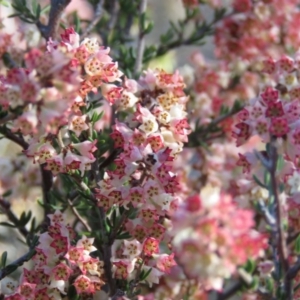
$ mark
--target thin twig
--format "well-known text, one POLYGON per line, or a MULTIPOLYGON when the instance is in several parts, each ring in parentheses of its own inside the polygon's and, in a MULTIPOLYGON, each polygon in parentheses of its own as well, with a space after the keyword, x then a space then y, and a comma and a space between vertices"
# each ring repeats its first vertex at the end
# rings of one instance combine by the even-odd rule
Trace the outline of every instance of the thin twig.
POLYGON ((42 186, 41 184, 43 197, 44 209, 44 223, 49 225, 49 220, 47 216, 51 213, 50 208, 48 204, 50 203, 49 193, 53 185, 53 175, 51 171, 44 168, 45 164, 41 164, 43 165, 40 165, 40 169, 42 180, 42 186))
POLYGON ((43 37, 48 41, 50 38, 55 39, 57 30, 58 29, 59 21, 64 10, 68 5, 71 1, 72 0, 51 0, 51 7, 49 15, 49 20, 47 25, 42 24, 39 20, 36 24, 43 37))
POLYGON ((103 8, 104 0, 99 0, 99 1, 96 7, 95 14, 93 19, 82 34, 81 35, 81 40, 82 40, 89 35, 89 34, 94 28, 101 19, 104 11, 103 8))
POLYGON ((136 75, 139 74, 142 68, 143 61, 143 57, 145 45, 145 34, 143 26, 142 16, 145 14, 147 7, 147 0, 140 0, 139 14, 140 18, 139 23, 139 32, 137 48, 137 55, 135 63, 134 71, 136 75))
POLYGON ((23 226, 20 227, 19 224, 19 220, 17 216, 15 215, 11 209, 11 203, 6 200, 2 198, 0 198, 0 209, 7 217, 10 222, 14 225, 15 225, 18 230, 25 238, 27 237, 29 233, 27 229, 23 226))
MULTIPOLYGON (((95 245, 101 252, 103 256, 105 275, 107 279, 107 283, 109 287, 109 291, 111 296, 115 294, 116 290, 116 284, 112 274, 112 265, 111 261, 112 253, 111 245, 108 242, 108 238, 104 236, 105 231, 104 226, 104 221, 106 217, 104 210, 100 207, 97 207, 91 212, 95 214, 99 221, 97 223, 98 228, 103 236, 102 240, 96 239, 95 241, 95 245)), ((95 204, 98 202, 93 192, 82 180, 77 177, 73 176, 73 178, 77 183, 80 188, 90 196, 88 196, 95 204)))
POLYGON ((270 170, 269 168, 272 189, 276 208, 276 213, 277 223, 276 221, 277 229, 277 236, 278 234, 277 242, 277 246, 279 254, 280 261, 283 269, 283 273, 285 277, 284 287, 285 291, 285 296, 287 300, 292 299, 292 283, 289 277, 286 275, 289 269, 288 254, 285 235, 283 227, 283 212, 281 203, 279 198, 278 191, 278 185, 276 177, 276 172, 278 156, 277 150, 273 140, 270 144, 270 149, 269 153, 270 159, 270 170))
POLYGON ((106 27, 108 31, 108 34, 110 34, 110 32, 115 26, 116 22, 118 18, 117 17, 118 15, 119 1, 114 0, 110 0, 110 6, 109 10, 110 18, 109 22, 107 23, 107 27, 106 27))
POLYGON ((286 276, 287 279, 290 280, 294 279, 297 275, 299 270, 300 270, 300 258, 298 258, 297 262, 287 271, 286 276))
POLYGON ((240 280, 239 280, 230 287, 223 292, 218 293, 217 300, 224 300, 228 299, 234 295, 242 288, 243 282, 240 280))
POLYGON ((110 236, 109 237, 109 244, 112 245, 118 233, 118 232, 121 228, 124 223, 128 217, 130 213, 130 208, 123 213, 118 221, 118 222, 115 226, 111 232, 110 236))
POLYGON ((6 137, 8 139, 14 142, 23 148, 23 150, 25 150, 27 149, 29 145, 23 138, 24 137, 20 137, 13 133, 12 132, 12 131, 4 126, 0 126, 0 133, 6 137))
MULTIPOLYGON (((198 131, 197 130, 193 132, 189 135, 189 142, 184 146, 187 147, 197 147, 202 144, 200 143, 206 142, 214 138, 208 137, 207 136, 211 131, 212 128, 214 128, 222 122, 231 117, 243 109, 243 106, 234 106, 229 112, 218 117, 212 120, 205 128, 198 131)), ((223 137, 218 135, 217 135, 216 138, 223 137)))
POLYGON ((17 118, 17 115, 9 113, 9 114, 4 117, 0 119, 0 125, 3 125, 10 121, 11 121, 17 118))
POLYGON ((6 52, 6 54, 5 52, 2 56, 2 59, 6 67, 10 69, 18 67, 17 63, 13 60, 10 54, 6 52))
POLYGON ((63 143, 62 131, 63 130, 59 129, 57 135, 57 141, 59 146, 61 150, 65 148, 64 141, 63 143))
MULTIPOLYGON (((48 204, 50 200, 48 194, 48 193, 51 189, 53 184, 53 176, 51 171, 47 170, 44 169, 44 165, 40 165, 40 169, 42 181, 42 188, 43 200, 45 205, 44 214, 44 222, 47 223, 47 215, 49 214, 49 210, 47 208, 47 204, 48 204)), ((14 142, 23 148, 23 150, 27 150, 29 146, 29 144, 25 141, 23 137, 21 135, 20 137, 13 133, 11 130, 4 126, 0 126, 0 133, 2 134, 8 139, 14 142)))
MULTIPOLYGON (((209 23, 207 24, 204 23, 202 27, 198 30, 197 34, 193 34, 189 37, 185 39, 182 38, 183 33, 178 35, 178 39, 169 43, 165 43, 159 46, 156 53, 156 57, 159 57, 165 54, 169 51, 173 49, 177 48, 181 46, 193 45, 196 43, 195 42, 199 41, 205 37, 214 33, 213 26, 217 24, 220 20, 221 19, 215 18, 209 23)), ((232 14, 227 15, 223 17, 225 18, 231 15, 232 14)), ((182 21, 185 22, 185 20, 182 21)))
POLYGON ((69 199, 68 198, 68 202, 73 213, 76 217, 82 224, 88 232, 92 232, 92 231, 91 227, 90 227, 85 219, 81 216, 80 215, 76 208, 73 204, 71 200, 69 199))
POLYGON ((35 249, 30 249, 26 254, 22 256, 12 263, 1 269, 0 270, 0 280, 1 280, 10 274, 14 271, 15 271, 15 268, 12 267, 17 266, 21 266, 26 262, 30 260, 35 254, 36 253, 35 249))

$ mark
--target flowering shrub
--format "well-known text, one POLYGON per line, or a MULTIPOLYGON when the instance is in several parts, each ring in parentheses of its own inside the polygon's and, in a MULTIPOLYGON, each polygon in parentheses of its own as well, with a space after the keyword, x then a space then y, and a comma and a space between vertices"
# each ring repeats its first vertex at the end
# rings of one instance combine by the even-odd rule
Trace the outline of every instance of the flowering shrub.
POLYGON ((297 0, 234 0, 225 5, 222 1, 182 1, 185 17, 177 22, 171 22, 168 31, 160 36, 160 44, 148 45, 144 42, 155 25, 148 16, 147 0, 122 1, 89 1, 95 8, 94 18, 88 21, 80 17, 80 10, 71 15, 68 11, 69 0, 51 0, 50 7, 34 2, 16 1, 0 1, 13 12, 4 22, 15 20, 18 34, 10 34, 4 24, 0 32, 0 134, 18 154, 1 158, 0 193, 1 228, 11 227, 28 250, 16 258, 9 250, 16 237, 12 235, 8 244, 1 246, 0 275, 0 299, 54 299, 136 299, 140 300, 161 299, 228 299, 235 294, 242 299, 299 299, 300 208, 299 204, 300 180, 299 170, 300 142, 299 116, 300 72, 298 24, 299 4, 297 0), (216 61, 209 62, 201 52, 192 53, 191 63, 171 72, 153 66, 155 59, 182 45, 198 45, 209 35, 213 35, 216 61), (38 194, 38 202, 32 211, 27 209, 19 215, 15 211, 20 199, 31 205, 36 200, 33 191, 38 194), (23 28, 31 28, 37 35, 36 40, 30 39, 23 28), (211 20, 206 19, 206 10, 214 11, 211 20))

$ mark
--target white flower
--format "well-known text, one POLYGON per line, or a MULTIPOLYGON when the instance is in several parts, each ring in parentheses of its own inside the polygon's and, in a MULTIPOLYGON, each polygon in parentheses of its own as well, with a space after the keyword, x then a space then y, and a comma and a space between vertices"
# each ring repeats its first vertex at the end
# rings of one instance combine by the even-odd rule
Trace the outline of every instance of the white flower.
POLYGON ((294 172, 292 176, 289 178, 287 182, 288 184, 291 188, 290 193, 293 194, 297 192, 300 192, 300 173, 296 172, 294 172))
POLYGON ((132 259, 140 255, 140 254, 142 250, 142 245, 135 239, 131 241, 124 240, 124 248, 123 255, 127 256, 132 259))
POLYGON ((15 292, 16 289, 18 285, 18 282, 13 279, 9 277, 6 277, 2 279, 0 283, 0 293, 5 295, 9 295, 15 292))

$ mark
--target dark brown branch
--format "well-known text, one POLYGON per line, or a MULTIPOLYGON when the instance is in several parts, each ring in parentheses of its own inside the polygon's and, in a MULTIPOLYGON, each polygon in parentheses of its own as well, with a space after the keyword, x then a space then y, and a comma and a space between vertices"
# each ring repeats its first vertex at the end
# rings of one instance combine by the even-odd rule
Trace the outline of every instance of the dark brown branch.
POLYGON ((234 295, 242 288, 243 283, 241 280, 237 282, 233 284, 233 285, 223 292, 218 293, 217 300, 224 300, 228 299, 234 295))
MULTIPOLYGON (((200 130, 197 130, 193 132, 189 135, 189 142, 184 146, 187 147, 197 147, 202 144, 201 143, 209 141, 213 139, 213 136, 208 136, 208 135, 211 131, 211 129, 216 127, 217 126, 222 122, 233 116, 237 113, 243 109, 243 106, 239 106, 237 105, 232 108, 229 112, 218 117, 214 119, 204 128, 200 130)), ((215 138, 223 137, 222 136, 223 132, 222 130, 220 134, 215 136, 215 138)))
MULTIPOLYGON (((156 53, 156 57, 159 57, 165 54, 169 51, 178 47, 183 46, 193 45, 205 37, 214 33, 213 26, 217 24, 220 20, 219 18, 215 17, 209 24, 203 23, 202 27, 198 29, 198 32, 185 39, 181 38, 183 37, 183 32, 178 33, 178 39, 169 43, 166 43, 159 46, 156 53)), ((181 22, 186 23, 190 20, 187 18, 181 22)), ((225 18, 231 15, 229 14, 226 16, 222 16, 225 18)))
POLYGON ((146 11, 147 7, 147 0, 142 0, 140 1, 139 14, 140 18, 139 23, 139 31, 137 49, 137 55, 135 63, 134 71, 136 75, 139 74, 142 68, 143 58, 144 51, 145 45, 145 35, 143 25, 142 18, 146 11))
POLYGON ((107 29, 110 35, 111 30, 115 27, 117 19, 118 19, 119 4, 118 1, 114 0, 110 0, 110 7, 109 12, 110 16, 110 20, 107 25, 107 29))
POLYGON ((1 280, 10 274, 17 269, 14 267, 18 266, 22 266, 25 262, 29 261, 35 254, 37 252, 33 249, 29 250, 30 251, 12 263, 1 269, 0 270, 0 280, 1 280))
POLYGON ((109 244, 112 245, 119 231, 128 217, 130 213, 130 209, 126 210, 125 210, 118 221, 118 222, 115 226, 111 232, 110 236, 109 237, 109 244))
MULTIPOLYGON (((94 214, 94 217, 98 219, 97 225, 97 229, 99 229, 102 235, 102 240, 96 239, 95 244, 96 248, 101 252, 103 257, 105 275, 107 280, 107 284, 109 288, 109 293, 111 296, 115 294, 116 290, 116 283, 112 273, 112 262, 111 264, 112 251, 111 246, 108 240, 108 238, 105 234, 104 222, 106 215, 102 207, 97 207, 90 213, 94 214)), ((98 201, 92 191, 80 178, 73 176, 73 178, 81 189, 89 195, 89 198, 96 206, 97 204, 98 201)))
POLYGON ((44 209, 44 222, 48 224, 48 220, 47 216, 50 212, 51 213, 49 208, 48 205, 50 203, 49 194, 53 184, 53 175, 51 171, 44 168, 45 164, 41 164, 43 165, 40 165, 40 169, 42 180, 42 185, 43 201, 45 206, 44 209))
MULTIPOLYGON (((49 209, 47 209, 47 204, 48 204, 50 200, 49 199, 48 192, 51 190, 53 182, 53 177, 51 171, 47 170, 44 169, 44 165, 40 165, 40 169, 42 180, 42 186, 43 200, 45 205, 44 214, 44 221, 46 222, 47 218, 47 214, 50 214, 49 209)), ((24 139, 22 136, 18 136, 11 131, 11 130, 4 126, 0 126, 0 133, 8 139, 12 141, 17 144, 23 148, 23 150, 27 150, 28 149, 29 145, 24 139)))
POLYGON ((290 280, 294 279, 297 275, 300 269, 300 259, 298 259, 298 260, 295 264, 294 266, 293 266, 287 271, 286 276, 287 279, 290 280))
POLYGON ((19 224, 19 220, 17 216, 15 215, 11 209, 11 205, 10 202, 2 198, 0 198, 0 209, 7 217, 10 222, 14 225, 15 225, 18 230, 25 238, 27 237, 29 233, 27 229, 24 226, 20 227, 19 224))
POLYGON ((85 30, 81 35, 81 39, 83 40, 84 38, 88 36, 88 35, 94 28, 101 19, 104 11, 103 8, 104 0, 99 0, 98 4, 97 4, 94 17, 90 24, 89 24, 85 30))
POLYGON ((12 131, 4 126, 1 126, 0 129, 0 133, 8 139, 14 142, 23 148, 23 150, 25 150, 27 149, 29 145, 23 138, 24 137, 20 137, 13 133, 12 132, 12 131))
POLYGON ((57 30, 58 29, 59 21, 64 10, 68 5, 71 1, 72 0, 51 0, 51 7, 49 15, 49 20, 47 25, 42 24, 39 20, 37 23, 37 26, 43 37, 48 41, 50 38, 55 39, 57 30))
POLYGON ((281 203, 279 198, 278 189, 278 185, 276 177, 276 172, 278 156, 277 150, 273 140, 270 145, 270 168, 269 170, 271 178, 271 183, 276 209, 276 213, 277 221, 276 223, 277 227, 277 231, 278 237, 277 244, 280 260, 283 270, 285 277, 285 281, 284 285, 285 287, 286 299, 292 299, 292 283, 288 276, 286 276, 289 269, 288 253, 285 235, 283 227, 283 212, 281 203))
POLYGON ((91 232, 92 231, 90 227, 86 221, 79 213, 76 208, 73 204, 71 200, 69 198, 68 200, 68 204, 69 204, 71 209, 73 213, 76 217, 82 224, 88 232, 91 232))

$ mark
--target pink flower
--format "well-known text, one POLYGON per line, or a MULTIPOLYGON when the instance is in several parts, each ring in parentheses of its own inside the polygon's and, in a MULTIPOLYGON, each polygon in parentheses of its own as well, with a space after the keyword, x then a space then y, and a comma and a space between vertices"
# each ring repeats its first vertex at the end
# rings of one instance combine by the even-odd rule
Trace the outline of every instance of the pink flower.
POLYGON ((125 280, 128 278, 129 274, 133 272, 136 260, 137 259, 130 259, 132 260, 124 259, 116 259, 118 260, 114 260, 113 265, 114 266, 113 269, 114 277, 117 279, 121 279, 125 280))
POLYGON ((74 115, 70 117, 69 122, 69 130, 71 130, 75 132, 76 136, 78 136, 80 135, 82 131, 87 130, 89 127, 86 122, 86 115, 79 116, 75 115, 74 115))
POLYGON ((92 153, 96 151, 97 150, 96 143, 97 145, 97 140, 92 141, 94 142, 89 141, 85 141, 80 143, 72 144, 71 146, 77 150, 80 154, 81 155, 88 158, 89 159, 94 159, 94 157, 92 153))
POLYGON ((17 119, 14 123, 14 128, 13 126, 12 131, 20 131, 25 135, 33 134, 37 132, 38 119, 37 118, 36 114, 32 111, 27 111, 29 112, 25 112, 20 116, 17 119))
POLYGON ((79 46, 80 37, 79 37, 78 33, 75 32, 74 28, 70 27, 72 28, 69 28, 65 29, 64 33, 61 34, 62 42, 66 43, 66 44, 71 47, 67 50, 71 51, 70 50, 78 48, 79 46))
POLYGON ((63 157, 62 153, 58 155, 56 155, 48 159, 46 159, 47 166, 45 168, 46 170, 50 170, 53 174, 55 176, 59 174, 60 173, 64 172, 64 170, 63 165, 64 167, 63 157))
POLYGON ((74 284, 76 290, 79 295, 85 293, 85 294, 94 293, 95 291, 94 286, 91 281, 90 278, 84 275, 80 275, 75 279, 74 284))
POLYGON ((156 261, 156 265, 159 270, 165 273, 170 273, 170 270, 172 267, 177 265, 174 259, 174 253, 170 254, 172 255, 165 254, 157 255, 154 256, 156 261))
POLYGON ((123 255, 128 257, 131 259, 132 259, 140 255, 142 251, 142 246, 139 241, 135 240, 130 241, 124 240, 124 246, 123 255))
POLYGON ((63 263, 59 263, 59 264, 55 266, 51 273, 55 280, 62 280, 67 281, 72 273, 73 272, 72 269, 65 264, 63 263))
POLYGON ((143 253, 148 256, 152 256, 153 254, 157 254, 159 251, 159 241, 154 238, 150 237, 145 240, 143 246, 143 253))

